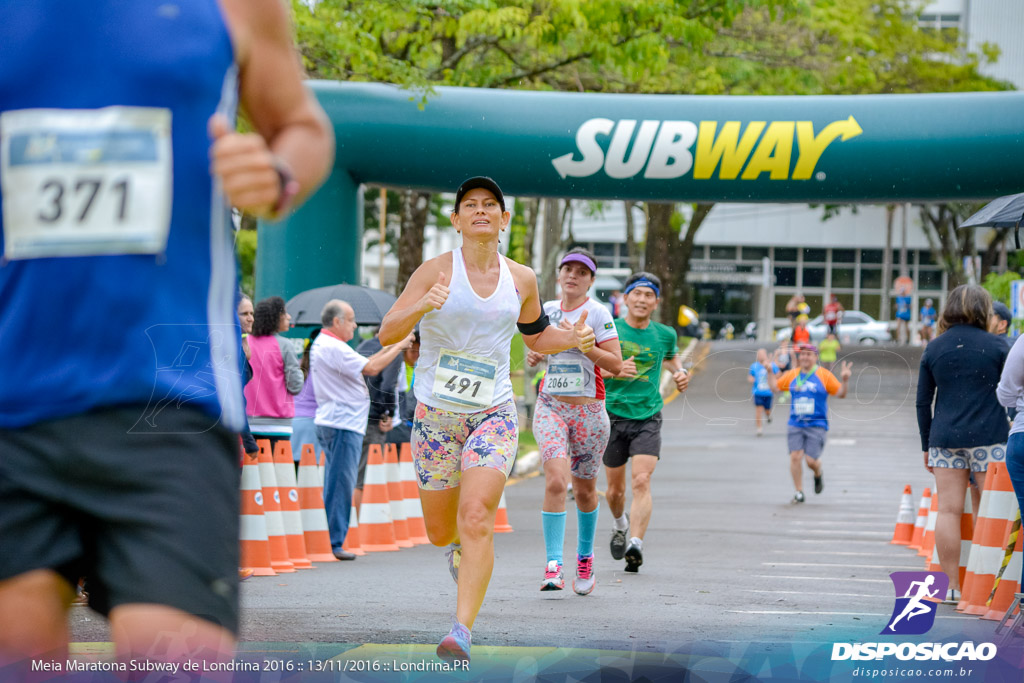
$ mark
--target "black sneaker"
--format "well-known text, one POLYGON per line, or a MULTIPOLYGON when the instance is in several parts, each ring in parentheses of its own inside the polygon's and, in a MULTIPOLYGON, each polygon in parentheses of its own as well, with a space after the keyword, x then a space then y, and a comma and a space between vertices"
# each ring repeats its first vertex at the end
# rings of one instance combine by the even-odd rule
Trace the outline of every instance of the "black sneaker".
POLYGON ((814 490, 815 494, 820 494, 823 490, 823 475, 819 475, 814 477, 814 490))
POLYGON ((791 503, 804 503, 805 499, 804 495, 802 491, 796 491, 791 503))
POLYGON ((638 573, 638 569, 643 563, 643 558, 641 549, 637 545, 630 544, 624 553, 626 564, 625 571, 634 573, 638 573))
POLYGON ((766 415, 767 423, 770 424, 772 423, 772 414, 771 412, 767 412, 766 415))
MULTIPOLYGON (((621 531, 613 528, 613 531, 610 542, 610 550, 612 558, 618 560, 624 559, 623 558, 627 543, 628 526, 627 529, 621 531)), ((627 522, 628 520, 628 513, 627 516, 627 522)))

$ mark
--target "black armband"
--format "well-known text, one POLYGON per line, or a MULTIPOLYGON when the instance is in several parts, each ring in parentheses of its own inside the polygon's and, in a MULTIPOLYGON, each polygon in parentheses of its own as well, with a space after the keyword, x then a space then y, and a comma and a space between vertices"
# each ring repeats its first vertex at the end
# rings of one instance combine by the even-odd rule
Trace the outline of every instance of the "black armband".
POLYGON ((517 323, 517 326, 521 334, 526 335, 532 335, 539 334, 545 330, 550 325, 550 321, 548 315, 542 311, 540 317, 535 321, 527 324, 517 323))

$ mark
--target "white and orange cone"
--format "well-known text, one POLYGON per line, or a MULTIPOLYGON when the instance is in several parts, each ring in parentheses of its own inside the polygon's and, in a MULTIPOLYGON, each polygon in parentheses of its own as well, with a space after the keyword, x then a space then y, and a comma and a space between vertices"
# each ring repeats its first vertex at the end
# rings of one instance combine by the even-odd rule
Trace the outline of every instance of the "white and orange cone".
POLYGON ((414 545, 409 536, 405 512, 404 495, 402 488, 397 448, 396 444, 386 444, 384 448, 389 502, 396 544, 401 548, 410 548, 414 545))
POLYGON ((240 552, 240 568, 244 570, 252 569, 255 576, 272 576, 277 575, 271 564, 270 549, 263 507, 263 493, 260 481, 257 460, 245 457, 242 468, 241 483, 240 552))
POLYGON ((917 515, 914 526, 914 531, 908 547, 914 550, 920 550, 928 518, 929 510, 931 502, 931 489, 927 486, 924 491, 918 507, 917 515))
POLYGON ((312 564, 307 556, 301 520, 301 512, 295 472, 294 460, 289 441, 283 440, 278 442, 274 456, 275 474, 281 499, 282 517, 290 559, 296 569, 312 569, 312 564))
POLYGON ((508 514, 504 490, 503 489, 495 518, 494 533, 508 533, 514 531, 513 527, 510 524, 508 514))
POLYGON ((273 460, 270 451, 270 441, 262 439, 257 442, 259 446, 259 452, 258 457, 260 478, 263 492, 265 517, 271 554, 271 566, 279 573, 295 572, 294 564, 290 561, 281 512, 280 497, 276 482, 276 477, 273 460))
POLYGON ((369 552, 396 551, 400 549, 395 540, 394 527, 392 523, 387 478, 387 471, 382 450, 378 444, 370 444, 364 482, 362 504, 359 512, 360 524, 360 545, 363 550, 369 552))
POLYGON ((400 448, 399 463, 403 499, 409 538, 412 543, 417 545, 430 543, 426 532, 414 463, 411 456, 411 447, 409 443, 403 443, 400 448))
POLYGON ((912 539, 915 521, 915 513, 913 505, 912 496, 911 485, 906 485, 902 494, 893 537, 890 543, 895 544, 908 545, 912 539))
POLYGON ((966 614, 981 616, 988 611, 987 602, 1004 556, 1004 547, 1014 517, 1018 511, 1018 503, 1004 462, 993 462, 988 468, 985 479, 985 487, 981 497, 978 516, 974 527, 972 545, 963 585, 962 598, 956 608, 966 614))
POLYGON ((319 471, 316 461, 314 446, 306 443, 302 448, 297 485, 304 540, 308 558, 314 562, 332 562, 337 560, 332 551, 319 471))

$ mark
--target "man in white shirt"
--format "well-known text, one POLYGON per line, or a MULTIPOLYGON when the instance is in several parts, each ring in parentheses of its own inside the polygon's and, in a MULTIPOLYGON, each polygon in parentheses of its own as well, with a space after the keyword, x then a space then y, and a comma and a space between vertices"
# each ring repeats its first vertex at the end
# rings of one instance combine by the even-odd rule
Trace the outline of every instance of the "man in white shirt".
POLYGON ((315 417, 317 435, 326 454, 326 467, 324 485, 325 505, 333 554, 340 560, 354 560, 356 556, 342 549, 349 525, 349 516, 363 439, 371 401, 363 376, 376 376, 411 343, 412 335, 399 343, 388 346, 366 359, 347 344, 355 335, 356 326, 354 310, 347 302, 332 299, 325 306, 320 317, 324 328, 311 347, 311 369, 318 406, 315 417))

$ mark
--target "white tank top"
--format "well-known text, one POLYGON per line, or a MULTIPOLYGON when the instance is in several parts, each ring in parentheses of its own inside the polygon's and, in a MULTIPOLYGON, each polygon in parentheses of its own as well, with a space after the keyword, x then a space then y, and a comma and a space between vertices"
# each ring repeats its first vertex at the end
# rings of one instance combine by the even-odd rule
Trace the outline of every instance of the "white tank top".
MULTIPOLYGON (((595 367, 595 363, 588 358, 577 348, 572 348, 565 351, 547 356, 547 367, 541 392, 550 394, 591 398, 605 400, 605 386, 599 371, 595 367)), ((588 316, 586 322, 595 331, 595 343, 599 344, 610 339, 617 339, 618 333, 611 315, 607 308, 600 302, 587 298, 584 303, 571 310, 563 310, 561 300, 553 300, 545 303, 544 308, 552 325, 557 326, 563 319, 574 325, 585 310, 588 316)))
POLYGON ((415 368, 414 393, 418 401, 434 408, 465 413, 478 412, 503 403, 514 397, 510 376, 510 347, 521 309, 521 304, 511 272, 504 258, 499 255, 500 271, 498 286, 488 298, 479 297, 472 287, 467 276, 461 249, 452 252, 452 272, 448 298, 443 306, 424 315, 419 326, 421 336, 420 355, 415 368), (461 374, 459 368, 469 368, 469 373, 461 374))

